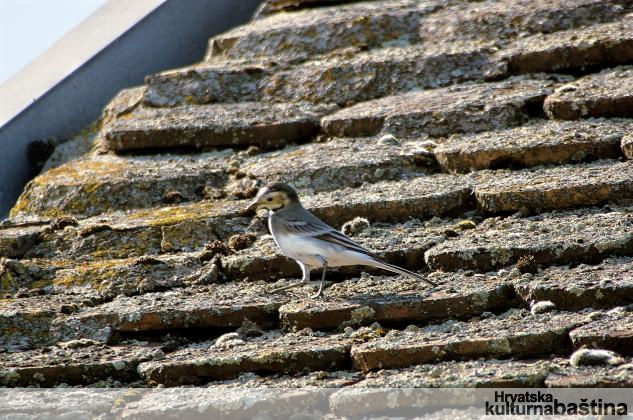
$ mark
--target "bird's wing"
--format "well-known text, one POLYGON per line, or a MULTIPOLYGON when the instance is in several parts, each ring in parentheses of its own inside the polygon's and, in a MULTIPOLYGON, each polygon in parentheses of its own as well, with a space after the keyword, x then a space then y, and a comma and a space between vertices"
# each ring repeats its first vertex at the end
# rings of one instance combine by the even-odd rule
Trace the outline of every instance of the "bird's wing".
POLYGON ((306 211, 309 216, 301 215, 301 217, 293 217, 289 215, 284 218, 284 226, 288 233, 302 234, 342 246, 350 250, 364 254, 371 255, 370 251, 365 248, 342 233, 336 230, 319 219, 310 213, 306 211))
POLYGON ((366 249, 342 233, 335 230, 318 235, 315 235, 316 238, 329 242, 344 246, 346 249, 361 253, 368 255, 371 255, 370 251, 366 249))

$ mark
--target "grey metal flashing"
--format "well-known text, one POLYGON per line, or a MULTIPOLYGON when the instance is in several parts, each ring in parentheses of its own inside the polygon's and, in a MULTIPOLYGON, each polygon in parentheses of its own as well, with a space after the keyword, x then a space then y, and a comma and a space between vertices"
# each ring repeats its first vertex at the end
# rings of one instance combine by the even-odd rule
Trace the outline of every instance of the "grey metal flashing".
POLYGON ((122 88, 141 84, 147 74, 192 63, 202 59, 210 37, 248 20, 261 0, 109 0, 107 3, 16 75, 0 86, 0 219, 7 214, 29 179, 36 175, 26 156, 27 144, 38 139, 68 139, 97 119, 105 105, 122 88))

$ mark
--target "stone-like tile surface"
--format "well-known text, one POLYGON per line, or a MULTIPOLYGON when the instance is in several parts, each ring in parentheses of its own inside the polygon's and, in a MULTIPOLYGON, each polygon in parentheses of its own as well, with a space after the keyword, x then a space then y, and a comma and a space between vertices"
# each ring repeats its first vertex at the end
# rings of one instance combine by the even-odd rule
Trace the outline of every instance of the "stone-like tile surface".
POLYGON ((145 82, 147 86, 143 96, 143 104, 151 106, 172 106, 190 104, 194 104, 238 102, 261 100, 260 87, 263 80, 271 76, 277 69, 271 63, 264 61, 245 62, 237 61, 215 61, 213 62, 204 62, 193 66, 170 70, 147 76, 145 82))
POLYGON ((274 151, 258 155, 243 161, 238 170, 251 178, 255 178, 263 182, 280 181, 288 183, 300 191, 312 191, 316 192, 336 190, 344 186, 355 187, 367 182, 372 183, 381 181, 400 180, 431 173, 435 168, 435 160, 423 141, 404 142, 391 137, 387 138, 372 137, 368 138, 335 138, 323 143, 310 143, 298 146, 289 146, 279 151, 274 151))
POLYGON ((287 388, 291 389, 298 388, 309 388, 313 391, 317 388, 338 388, 351 385, 359 381, 364 378, 365 374, 359 371, 337 370, 339 371, 322 371, 310 372, 302 374, 287 375, 277 374, 271 376, 264 373, 257 374, 251 373, 245 373, 233 379, 209 382, 206 387, 213 389, 222 388, 224 389, 229 388, 234 389, 247 388, 251 390, 254 388, 270 388, 274 389, 287 388))
POLYGON ((357 102, 381 97, 408 90, 438 87, 466 80, 480 80, 493 76, 498 77, 504 73, 503 66, 491 58, 493 47, 472 43, 456 43, 451 44, 388 48, 353 54, 352 56, 335 57, 313 61, 287 71, 280 72, 263 83, 262 88, 265 97, 275 97, 288 100, 304 100, 317 103, 332 102, 347 106, 357 102))
POLYGON ((142 363, 139 367, 140 375, 147 380, 167 385, 198 384, 212 380, 225 379, 236 377, 246 372, 295 373, 318 370, 338 370, 349 367, 349 351, 351 343, 338 335, 326 336, 305 335, 290 333, 281 335, 277 332, 271 332, 261 337, 238 343, 233 347, 229 341, 224 344, 211 341, 193 345, 170 354, 162 361, 142 363))
POLYGON ((181 155, 122 157, 103 155, 72 161, 44 172, 29 183, 13 209, 11 217, 18 217, 24 214, 46 217, 58 217, 64 215, 91 216, 110 211, 158 206, 183 201, 199 201, 205 187, 214 188, 222 187, 228 178, 228 151, 225 152, 204 154, 195 156, 181 155))
POLYGON ((117 93, 104 109, 103 116, 103 122, 108 123, 116 119, 130 114, 140 106, 143 100, 147 86, 138 86, 136 87, 123 89, 117 93))
POLYGON ((545 386, 555 388, 617 388, 615 387, 629 388, 633 386, 633 365, 629 362, 619 366, 592 366, 572 367, 567 360, 558 364, 557 368, 550 372, 545 380, 545 386))
POLYGON ((334 111, 332 106, 315 106, 307 104, 266 104, 251 102, 236 104, 219 104, 196 106, 183 106, 171 109, 141 108, 111 122, 104 128, 108 147, 116 151, 139 149, 189 146, 198 148, 207 147, 255 145, 266 147, 280 146, 293 141, 303 140, 317 133, 319 118, 334 111))
POLYGON ((231 282, 227 284, 185 288, 159 293, 148 293, 139 296, 119 297, 108 303, 83 310, 64 320, 65 324, 90 324, 100 328, 110 327, 114 331, 129 331, 134 332, 143 331, 197 328, 239 328, 247 319, 262 328, 270 328, 278 324, 278 309, 287 299, 280 295, 267 293, 264 284, 231 282))
POLYGON ((552 209, 595 205, 633 198, 633 165, 628 162, 601 161, 595 163, 545 168, 537 168, 518 171, 499 171, 496 177, 486 176, 489 181, 478 183, 475 188, 475 195, 478 203, 486 212, 505 212, 523 209, 533 210, 538 209, 552 209))
POLYGON ((536 106, 551 92, 547 80, 512 79, 507 81, 484 84, 464 84, 434 90, 414 91, 398 95, 360 103, 323 118, 322 127, 327 134, 335 136, 365 136, 385 132, 393 134, 399 137, 414 138, 424 134, 435 137, 458 133, 470 133, 497 129, 519 125, 527 120, 529 109, 536 106))
POLYGON ((570 335, 573 344, 575 348, 586 347, 611 350, 623 355, 633 355, 633 314, 624 308, 617 308, 608 312, 602 316, 596 316, 597 319, 583 326, 572 331, 570 335))
MULTIPOLYGON (((52 258, 73 258, 90 256, 102 258, 126 258, 180 251, 200 251, 205 244, 216 239, 227 241, 231 235, 245 231, 252 220, 243 213, 247 205, 246 200, 234 201, 209 201, 150 209, 110 213, 78 221, 76 226, 67 226, 62 230, 53 230, 49 228, 33 244, 27 241, 31 227, 24 228, 10 227, 0 232, 6 232, 8 249, 16 236, 25 243, 23 254, 29 257, 52 258)), ((464 177, 439 174, 416 178, 409 181, 385 182, 364 185, 357 189, 349 189, 309 196, 303 199, 305 206, 328 223, 339 226, 357 216, 368 217, 372 223, 408 220, 412 217, 423 218, 454 213, 472 207, 470 180, 464 177)))
POLYGON ((500 52, 501 59, 507 62, 509 72, 514 73, 533 73, 555 71, 581 70, 597 66, 609 66, 626 63, 633 60, 633 19, 629 17, 621 21, 599 25, 594 25, 579 29, 574 29, 545 35, 541 34, 521 39, 500 52))
POLYGON ((559 310, 577 310, 583 308, 608 308, 620 305, 627 305, 633 303, 633 261, 628 258, 608 260, 600 264, 591 266, 583 264, 572 269, 566 266, 548 268, 535 275, 529 275, 516 281, 514 285, 518 295, 526 302, 535 301, 552 301, 559 310))
POLYGON ((0 257, 17 258, 24 256, 28 251, 39 243, 42 239, 42 234, 45 229, 41 226, 9 226, 0 228, 0 257))
POLYGON ((311 56, 330 52, 341 48, 358 47, 370 48, 379 46, 384 43, 397 41, 402 42, 416 41, 417 37, 416 29, 422 16, 438 9, 449 1, 443 0, 434 0, 421 2, 409 0, 373 1, 335 7, 276 14, 266 18, 256 20, 211 39, 206 59, 217 60, 224 58, 235 59, 251 59, 261 57, 273 57, 277 60, 303 60, 311 56))
POLYGON ((444 42, 457 39, 473 39, 502 41, 537 33, 548 33, 615 20, 630 10, 631 5, 629 1, 575 0, 518 0, 503 1, 490 0, 481 2, 463 2, 447 8, 425 18, 420 24, 420 37, 423 42, 444 42))
POLYGON ((433 46, 390 47, 368 51, 348 51, 310 61, 304 64, 290 67, 283 65, 273 66, 269 63, 222 63, 210 62, 157 74, 148 78, 144 100, 146 104, 154 106, 170 106, 196 103, 260 101, 306 101, 314 103, 334 103, 346 105, 403 91, 447 85, 455 82, 501 76, 504 71, 503 65, 492 59, 493 47, 468 42, 433 46))
POLYGON ((379 373, 373 372, 368 372, 365 379, 353 385, 354 387, 367 388, 424 388, 447 387, 498 387, 502 388, 509 387, 542 387, 547 373, 562 359, 528 361, 514 361, 490 359, 486 360, 465 361, 467 362, 450 361, 433 364, 424 364, 411 368, 383 370, 379 373))
MULTIPOLYGON (((552 372, 560 373, 563 378, 565 373, 576 374, 583 371, 574 372, 567 359, 554 358, 541 360, 508 360, 486 359, 463 361, 449 361, 432 364, 426 364, 398 369, 385 369, 378 372, 345 371, 329 372, 314 372, 299 376, 277 375, 273 377, 245 374, 235 379, 211 382, 206 386, 214 388, 274 388, 339 387, 352 385, 353 389, 348 388, 333 394, 330 402, 343 412, 352 413, 354 411, 344 411, 353 407, 343 405, 347 392, 356 392, 358 388, 370 390, 374 388, 389 389, 390 392, 398 388, 475 387, 519 387, 523 388, 536 387, 543 387, 546 378, 552 372)), ((586 371, 601 372, 604 370, 592 368, 586 371)), ((420 389, 420 397, 425 394, 420 389)), ((399 403, 407 404, 404 400, 399 403)))
POLYGON ((0 353, 0 385, 12 387, 24 387, 29 386, 50 387, 61 384, 74 385, 84 385, 93 384, 108 380, 119 381, 119 385, 135 381, 140 379, 136 370, 139 363, 163 357, 162 351, 136 345, 108 346, 87 340, 76 340, 45 348, 17 353, 0 353))
POLYGON ((200 259, 199 254, 180 254, 172 255, 166 254, 159 257, 144 256, 133 258, 105 260, 97 259, 83 263, 73 259, 60 261, 40 260, 30 260, 35 268, 41 269, 53 265, 54 269, 32 279, 31 287, 51 288, 58 293, 63 294, 69 291, 93 290, 108 300, 120 295, 126 296, 186 286, 190 282, 195 282, 197 278, 212 270, 210 265, 205 265, 200 259))
POLYGON ((544 103, 544 109, 548 116, 553 119, 572 120, 590 117, 633 117, 633 91, 631 87, 633 83, 633 67, 627 66, 621 66, 583 77, 572 83, 561 87, 553 94, 547 97, 544 103))
POLYGON ((597 119, 595 120, 575 122, 534 120, 520 127, 497 131, 486 132, 478 134, 454 135, 432 151, 444 170, 452 172, 462 172, 511 166, 528 167, 546 164, 573 163, 621 157, 620 142, 632 125, 626 120, 620 121, 597 119))
POLYGON ((0 258, 0 295, 9 294, 13 294, 24 288, 28 289, 35 288, 40 286, 39 281, 53 277, 58 267, 48 261, 43 262, 25 259, 16 259, 0 258))
POLYGON ((474 229, 464 232, 460 238, 444 242, 426 252, 425 259, 429 268, 450 271, 462 269, 478 269, 484 271, 516 263, 523 256, 533 256, 535 264, 547 265, 577 263, 596 263, 610 256, 633 255, 633 237, 630 226, 633 222, 633 215, 630 208, 625 207, 609 212, 601 212, 596 209, 544 214, 527 218, 487 219, 474 229))
POLYGON ((413 178, 406 181, 390 181, 364 185, 358 188, 341 188, 335 191, 324 192, 305 199, 304 204, 318 216, 328 223, 338 226, 355 217, 365 217, 371 222, 395 222, 404 221, 414 218, 422 219, 454 213, 472 208, 470 180, 468 177, 441 174, 413 178))
POLYGON ((13 351, 45 346, 55 342, 51 329, 51 325, 54 319, 61 314, 63 306, 71 311, 82 304, 82 299, 71 296, 35 296, 37 297, 0 299, 0 349, 13 351))
POLYGON ((387 323, 421 322, 433 319, 460 318, 479 315, 485 311, 497 311, 509 308, 512 300, 512 290, 508 283, 493 276, 481 276, 467 277, 453 273, 442 273, 438 276, 433 276, 432 281, 441 285, 436 289, 431 289, 423 282, 402 277, 373 278, 365 277, 336 284, 327 289, 326 300, 302 299, 284 304, 280 309, 282 323, 299 328, 334 328, 347 326, 368 325, 374 322, 387 323))
POLYGON ((150 207, 202 200, 209 197, 208 191, 217 191, 220 196, 242 191, 256 179, 262 182, 282 180, 303 191, 323 191, 336 189, 342 185, 357 186, 363 183, 400 179, 430 173, 435 169, 435 160, 423 141, 405 142, 391 139, 373 138, 333 139, 325 143, 312 143, 299 146, 290 146, 280 151, 257 154, 251 157, 245 152, 232 153, 231 149, 194 156, 171 154, 157 156, 123 157, 108 155, 73 161, 54 168, 37 177, 29 184, 12 211, 12 218, 37 217, 43 220, 64 215, 91 216, 111 211, 150 207))
POLYGON ((227 240, 231 235, 244 231, 252 220, 241 216, 247 201, 206 201, 197 203, 151 209, 144 209, 127 212, 116 212, 90 218, 79 221, 77 226, 69 226, 61 230, 49 230, 44 234, 41 243, 29 250, 26 256, 52 259, 75 258, 130 258, 179 251, 183 252, 200 251, 206 243, 219 239, 227 240))
POLYGON ((497 317, 466 323, 451 320, 439 325, 424 327, 418 332, 398 332, 353 347, 351 352, 353 365, 356 369, 368 370, 401 367, 444 360, 512 357, 525 358, 556 353, 566 353, 568 349, 568 331, 584 322, 584 316, 572 313, 529 315, 524 311, 513 310, 497 317))

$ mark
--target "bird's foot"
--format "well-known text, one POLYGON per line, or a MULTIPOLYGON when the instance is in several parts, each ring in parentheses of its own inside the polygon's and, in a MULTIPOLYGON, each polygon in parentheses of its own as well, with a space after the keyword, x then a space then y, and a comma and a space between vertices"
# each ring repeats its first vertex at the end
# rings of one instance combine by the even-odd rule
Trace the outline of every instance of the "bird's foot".
POLYGON ((320 289, 314 294, 309 297, 312 299, 323 299, 324 297, 322 288, 318 288, 320 289))
MULTIPOLYGON (((268 292, 272 294, 284 291, 304 285, 310 284, 310 282, 305 280, 301 280, 290 284, 273 289, 268 292)), ((309 297, 315 299, 317 298, 324 299, 324 285, 322 282, 319 286, 318 291, 314 294, 309 297)))
POLYGON ((324 296, 323 295, 324 284, 325 283, 321 282, 318 290, 315 294, 310 296, 310 298, 315 299, 319 298, 322 299, 323 299, 324 296))

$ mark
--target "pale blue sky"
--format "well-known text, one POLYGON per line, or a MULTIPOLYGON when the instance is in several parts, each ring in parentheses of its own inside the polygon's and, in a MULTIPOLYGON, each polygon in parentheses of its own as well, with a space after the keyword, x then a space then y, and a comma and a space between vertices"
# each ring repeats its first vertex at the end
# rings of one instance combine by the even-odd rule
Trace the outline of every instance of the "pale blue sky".
POLYGON ((0 0, 0 85, 43 52, 70 30, 105 3, 108 0, 0 0))

